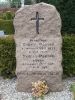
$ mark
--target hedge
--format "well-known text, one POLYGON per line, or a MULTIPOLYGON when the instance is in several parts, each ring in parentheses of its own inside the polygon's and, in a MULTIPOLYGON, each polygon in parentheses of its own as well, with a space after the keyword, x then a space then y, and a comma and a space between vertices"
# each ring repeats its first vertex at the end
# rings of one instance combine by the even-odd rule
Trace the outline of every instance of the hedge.
POLYGON ((15 13, 8 10, 8 11, 1 13, 0 14, 0 19, 9 20, 10 20, 14 19, 15 13))
POLYGON ((0 75, 4 77, 5 78, 11 78, 15 76, 15 69, 16 65, 15 52, 15 44, 14 40, 12 36, 7 36, 9 37, 0 38, 0 75))
MULTIPOLYGON (((4 76, 2 77, 11 78, 15 76, 16 61, 15 56, 15 44, 14 40, 12 36, 11 36, 4 38, 0 38, 0 75, 4 76)), ((64 35, 66 36, 63 36, 63 45, 62 49, 63 59, 62 63, 63 67, 63 74, 64 72, 63 76, 74 76, 75 74, 75 35, 70 35, 72 36, 68 35, 64 35)))
POLYGON ((10 11, 6 11, 5 13, 2 13, 2 19, 7 20, 13 20, 13 19, 15 15, 14 13, 10 11))
POLYGON ((74 76, 75 74, 75 35, 70 35, 72 36, 66 35, 63 37, 63 49, 62 47, 63 55, 63 62, 62 63, 64 71, 63 69, 64 72, 64 75, 67 76, 74 76))
POLYGON ((5 34, 11 35, 9 34, 14 34, 14 31, 13 20, 6 20, 0 19, 0 30, 4 30, 5 34))

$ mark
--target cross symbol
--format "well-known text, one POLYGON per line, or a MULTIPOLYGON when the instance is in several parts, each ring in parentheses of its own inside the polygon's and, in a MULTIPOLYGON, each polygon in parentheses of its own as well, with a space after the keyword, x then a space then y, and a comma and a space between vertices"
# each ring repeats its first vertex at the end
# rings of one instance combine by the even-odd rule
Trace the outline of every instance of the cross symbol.
POLYGON ((36 18, 31 18, 31 20, 36 20, 36 31, 38 35, 39 33, 39 20, 44 20, 44 18, 39 18, 39 12, 36 12, 36 18))

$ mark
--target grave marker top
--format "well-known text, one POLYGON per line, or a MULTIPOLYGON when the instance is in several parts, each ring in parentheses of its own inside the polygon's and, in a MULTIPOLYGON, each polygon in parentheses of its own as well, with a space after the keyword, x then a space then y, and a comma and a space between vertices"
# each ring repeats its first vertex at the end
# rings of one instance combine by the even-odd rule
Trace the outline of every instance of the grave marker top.
POLYGON ((40 4, 30 5, 31 6, 26 5, 16 12, 15 18, 14 21, 15 31, 15 35, 16 39, 20 38, 22 39, 28 37, 26 38, 31 38, 36 37, 39 33, 40 37, 42 35, 47 37, 51 36, 55 37, 53 36, 57 37, 62 35, 60 34, 61 26, 61 21, 60 16, 58 12, 54 6, 52 5, 51 5, 44 3, 38 3, 40 4), (35 22, 31 20, 35 20, 37 22, 35 22), (36 13, 36 18, 35 16, 36 13))

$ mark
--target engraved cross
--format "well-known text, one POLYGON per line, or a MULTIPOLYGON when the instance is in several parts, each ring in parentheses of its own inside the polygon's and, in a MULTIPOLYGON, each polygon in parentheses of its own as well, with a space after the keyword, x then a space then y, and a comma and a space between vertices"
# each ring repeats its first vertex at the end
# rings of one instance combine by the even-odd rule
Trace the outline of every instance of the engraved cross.
POLYGON ((39 33, 39 20, 44 20, 44 18, 39 18, 39 12, 36 12, 36 18, 31 18, 31 20, 36 20, 36 31, 38 35, 39 33))

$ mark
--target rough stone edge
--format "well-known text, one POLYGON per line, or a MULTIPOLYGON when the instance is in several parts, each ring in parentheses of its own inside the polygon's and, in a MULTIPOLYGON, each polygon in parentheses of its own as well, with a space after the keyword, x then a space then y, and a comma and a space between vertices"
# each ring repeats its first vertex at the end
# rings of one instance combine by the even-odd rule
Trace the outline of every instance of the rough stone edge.
POLYGON ((30 5, 26 5, 23 7, 22 7, 18 10, 17 10, 15 14, 17 14, 23 10, 30 7, 34 6, 38 6, 43 5, 51 7, 54 9, 55 9, 57 8, 53 5, 42 2, 40 3, 30 5))

